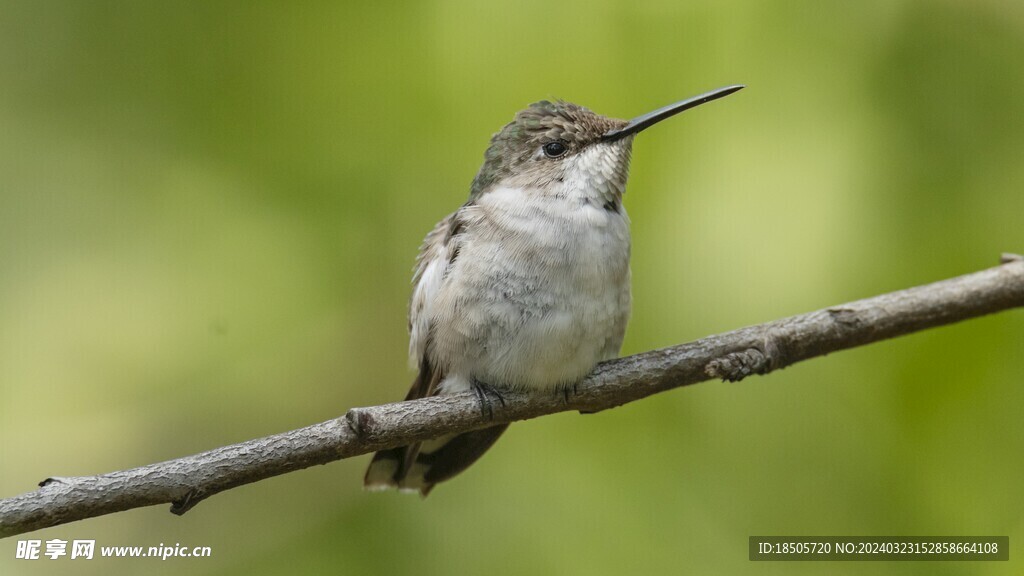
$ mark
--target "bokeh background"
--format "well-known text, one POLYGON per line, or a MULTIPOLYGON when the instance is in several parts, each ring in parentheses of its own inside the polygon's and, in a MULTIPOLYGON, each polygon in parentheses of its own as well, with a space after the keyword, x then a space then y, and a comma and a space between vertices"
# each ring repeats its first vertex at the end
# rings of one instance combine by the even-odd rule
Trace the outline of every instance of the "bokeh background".
MULTIPOLYGON (((634 227, 634 311, 624 355, 993 266, 1002 251, 1024 252, 1024 4, 999 0, 589 2, 379 2, 267 3, 3 2, 0 11, 0 496, 26 492, 45 476, 95 474, 164 460, 329 419, 350 407, 397 400, 407 389, 405 309, 416 246, 435 222, 464 201, 490 135, 530 101, 560 97, 624 118, 721 85, 745 82, 747 90, 657 126, 637 139, 627 203, 634 227)), ((484 460, 428 498, 361 491, 365 456, 276 478, 214 496, 180 519, 158 505, 0 541, 1 574, 509 574, 812 574, 1020 574, 1024 521, 1024 312, 1013 311, 821 358, 738 384, 705 383, 588 417, 567 413, 516 425, 484 460), (747 536, 760 535, 1010 535, 1010 563, 750 563, 747 536), (13 560, 18 538, 96 539, 99 545, 205 545, 212 559, 13 560)))

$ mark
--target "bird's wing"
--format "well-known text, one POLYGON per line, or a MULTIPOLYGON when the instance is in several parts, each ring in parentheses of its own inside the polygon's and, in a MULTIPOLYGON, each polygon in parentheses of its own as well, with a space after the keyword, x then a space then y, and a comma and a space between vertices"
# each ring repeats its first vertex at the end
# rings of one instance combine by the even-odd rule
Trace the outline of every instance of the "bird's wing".
POLYGON ((409 350, 410 365, 415 368, 422 367, 429 337, 432 307, 440 291, 449 267, 453 264, 458 253, 458 236, 464 228, 464 221, 461 208, 440 221, 425 237, 416 260, 413 279, 414 288, 410 298, 408 318, 410 335, 409 350))
MULTIPOLYGON (((439 222, 425 237, 416 261, 413 279, 414 286, 409 305, 410 361, 418 370, 418 375, 414 380, 405 400, 412 400, 435 395, 444 376, 444 367, 434 365, 426 355, 430 334, 430 322, 432 307, 439 293, 448 270, 454 263, 458 255, 460 236, 466 226, 461 208, 439 222)), ((409 477, 421 451, 422 443, 415 443, 410 445, 377 452, 368 468, 363 484, 370 488, 394 487, 419 490, 426 495, 435 483, 424 478, 432 467, 420 465, 413 477, 409 477)), ((492 435, 495 441, 500 433, 492 435)), ((450 473, 457 473, 461 468, 450 473)))

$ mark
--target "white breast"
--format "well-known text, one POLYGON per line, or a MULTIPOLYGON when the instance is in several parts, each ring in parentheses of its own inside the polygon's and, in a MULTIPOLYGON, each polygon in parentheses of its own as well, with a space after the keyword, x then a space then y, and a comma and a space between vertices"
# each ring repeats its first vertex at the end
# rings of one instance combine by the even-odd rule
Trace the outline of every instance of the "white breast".
MULTIPOLYGON (((630 309, 629 276, 630 233, 625 212, 607 209, 595 198, 582 197, 578 194, 543 195, 506 187, 484 194, 475 205, 467 208, 467 228, 455 263, 449 270, 431 310, 431 348, 428 353, 449 375, 446 390, 464 386, 474 379, 496 386, 528 388, 550 388, 574 383, 588 373, 598 361, 617 356, 630 309)), ((563 191, 568 192, 573 183, 567 183, 563 191)))

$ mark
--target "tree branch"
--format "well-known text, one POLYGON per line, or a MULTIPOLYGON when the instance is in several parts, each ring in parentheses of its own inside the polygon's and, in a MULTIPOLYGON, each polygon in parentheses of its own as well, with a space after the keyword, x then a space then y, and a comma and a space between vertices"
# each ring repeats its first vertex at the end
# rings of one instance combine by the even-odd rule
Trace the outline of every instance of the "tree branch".
POLYGON ((1002 265, 983 271, 704 338, 697 341, 602 363, 570 393, 533 394, 505 392, 503 404, 494 406, 493 418, 482 415, 476 396, 469 393, 351 409, 344 416, 301 429, 211 450, 200 454, 103 475, 43 480, 35 491, 0 501, 0 538, 83 519, 154 504, 172 503, 171 512, 181 515, 202 500, 224 490, 307 467, 444 435, 570 410, 592 413, 621 405, 664 391, 714 378, 735 381, 752 374, 763 374, 812 357, 1024 305, 1024 257, 1004 254, 1002 265))

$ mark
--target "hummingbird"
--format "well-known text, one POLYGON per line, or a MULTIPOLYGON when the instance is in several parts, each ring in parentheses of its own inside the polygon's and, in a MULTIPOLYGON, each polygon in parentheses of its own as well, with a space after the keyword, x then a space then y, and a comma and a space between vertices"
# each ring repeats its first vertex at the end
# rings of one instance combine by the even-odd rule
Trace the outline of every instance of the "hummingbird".
MULTIPOLYGON (((600 362, 618 357, 631 311, 629 220, 622 203, 629 171, 633 139, 637 133, 669 117, 740 90, 742 84, 721 88, 669 105, 627 121, 599 115, 582 106, 563 101, 540 101, 521 111, 492 137, 466 203, 436 224, 423 241, 415 264, 409 308, 409 361, 418 371, 405 400, 470 391, 475 391, 483 409, 490 409, 489 397, 506 390, 567 392, 600 362)), ((428 495, 435 485, 460 473, 484 454, 509 426, 502 424, 375 453, 363 481, 367 489, 396 488, 428 495)))

